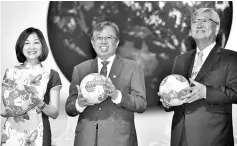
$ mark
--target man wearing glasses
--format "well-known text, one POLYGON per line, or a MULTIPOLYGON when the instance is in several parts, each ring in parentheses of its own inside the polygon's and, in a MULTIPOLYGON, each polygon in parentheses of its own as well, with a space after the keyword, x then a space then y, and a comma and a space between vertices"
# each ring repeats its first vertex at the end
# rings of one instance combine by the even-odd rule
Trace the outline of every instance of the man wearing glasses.
POLYGON ((189 94, 183 98, 184 100, 178 102, 166 103, 162 101, 167 111, 174 111, 173 122, 172 120, 171 142, 171 146, 234 146, 232 119, 232 104, 237 103, 237 53, 233 51, 222 48, 216 43, 216 37, 220 28, 220 19, 217 13, 212 8, 200 8, 191 15, 191 35, 195 40, 197 47, 196 49, 183 54, 176 57, 175 60, 172 73, 182 75, 190 80, 191 87, 187 88, 189 94))
POLYGON ((116 24, 106 21, 96 25, 91 34, 91 43, 97 55, 98 56, 94 59, 86 61, 74 67, 71 84, 69 91, 69 96, 66 102, 66 111, 69 116, 77 116, 79 113, 79 119, 77 124, 75 137, 74 146, 137 146, 137 139, 134 121, 134 112, 140 113, 144 112, 147 106, 144 78, 143 70, 141 66, 134 61, 125 59, 115 54, 117 48, 119 43, 119 30, 116 24), (81 80, 87 75, 91 73, 96 73, 97 71, 106 77, 105 89, 109 93, 109 97, 99 104, 94 104, 87 101, 87 99, 82 97, 79 87, 81 80))

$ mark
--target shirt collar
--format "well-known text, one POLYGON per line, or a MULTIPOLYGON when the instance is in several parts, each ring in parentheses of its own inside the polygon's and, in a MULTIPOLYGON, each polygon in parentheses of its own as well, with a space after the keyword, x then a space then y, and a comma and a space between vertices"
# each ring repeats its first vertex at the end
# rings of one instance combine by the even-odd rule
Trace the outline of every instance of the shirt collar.
MULTIPOLYGON (((110 61, 109 62, 109 64, 107 66, 107 78, 109 76, 110 72, 110 71, 112 67, 113 62, 116 56, 115 54, 113 55, 106 60, 106 61, 110 61)), ((97 59, 98 67, 98 72, 100 72, 102 67, 103 66, 101 62, 105 61, 105 60, 103 60, 98 57, 97 56, 98 60, 97 59)))
POLYGON ((98 57, 97 56, 98 60, 98 63, 100 63, 104 61, 109 61, 109 63, 112 63, 114 60, 116 56, 115 54, 113 55, 106 60, 103 60, 98 57))
POLYGON ((43 67, 42 63, 37 64, 32 66, 31 64, 25 61, 24 64, 26 68, 33 69, 38 69, 43 67))
MULTIPOLYGON (((216 44, 216 42, 214 42, 202 50, 203 54, 207 54, 208 55, 212 49, 216 44)), ((196 54, 197 54, 201 51, 200 50, 197 46, 197 50, 196 54)))

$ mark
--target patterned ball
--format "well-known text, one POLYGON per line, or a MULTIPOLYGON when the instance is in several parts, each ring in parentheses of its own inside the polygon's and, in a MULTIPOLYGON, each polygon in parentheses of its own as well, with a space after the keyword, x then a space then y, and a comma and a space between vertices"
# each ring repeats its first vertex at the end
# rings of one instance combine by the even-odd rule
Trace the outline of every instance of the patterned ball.
POLYGON ((31 91, 31 87, 28 87, 24 85, 10 84, 3 83, 2 86, 2 90, 3 96, 2 94, 3 99, 3 103, 6 109, 5 109, 9 117, 10 116, 17 116, 25 114, 25 113, 31 109, 36 106, 36 99, 35 101, 34 95, 31 91))
POLYGON ((169 102, 173 99, 178 99, 180 100, 183 96, 188 94, 188 91, 184 91, 183 89, 190 86, 188 80, 184 77, 180 75, 176 74, 171 74, 164 78, 161 83, 159 88, 159 92, 166 95, 164 101, 169 102))
POLYGON ((80 86, 81 92, 83 97, 89 99, 87 100, 95 104, 99 103, 106 99, 108 97, 104 89, 105 77, 102 75, 98 73, 92 73, 90 74, 89 74, 82 79, 80 86))

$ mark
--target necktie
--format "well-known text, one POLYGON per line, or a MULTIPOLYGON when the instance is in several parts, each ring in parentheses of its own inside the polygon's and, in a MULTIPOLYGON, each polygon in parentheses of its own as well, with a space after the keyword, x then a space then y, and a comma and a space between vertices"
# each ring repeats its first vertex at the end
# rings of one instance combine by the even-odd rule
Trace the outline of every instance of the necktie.
POLYGON ((100 73, 102 75, 106 77, 107 77, 107 66, 109 63, 109 61, 104 61, 102 62, 101 62, 103 66, 102 67, 100 73))
POLYGON ((194 79, 195 79, 195 78, 200 70, 202 66, 203 60, 202 61, 203 53, 201 50, 199 53, 198 51, 198 59, 196 63, 193 68, 191 78, 194 79))

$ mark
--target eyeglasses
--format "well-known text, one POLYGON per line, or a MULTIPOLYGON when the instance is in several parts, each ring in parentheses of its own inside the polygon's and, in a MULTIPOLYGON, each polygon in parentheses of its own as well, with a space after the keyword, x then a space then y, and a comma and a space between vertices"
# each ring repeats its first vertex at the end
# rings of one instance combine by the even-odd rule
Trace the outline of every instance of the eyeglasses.
POLYGON ((208 23, 206 22, 211 21, 218 25, 219 24, 215 21, 211 19, 195 19, 191 21, 191 24, 197 24, 201 22, 202 23, 208 23))
POLYGON ((108 41, 116 40, 117 38, 113 36, 109 36, 107 37, 99 37, 93 38, 94 40, 98 42, 102 42, 103 40, 108 41))

